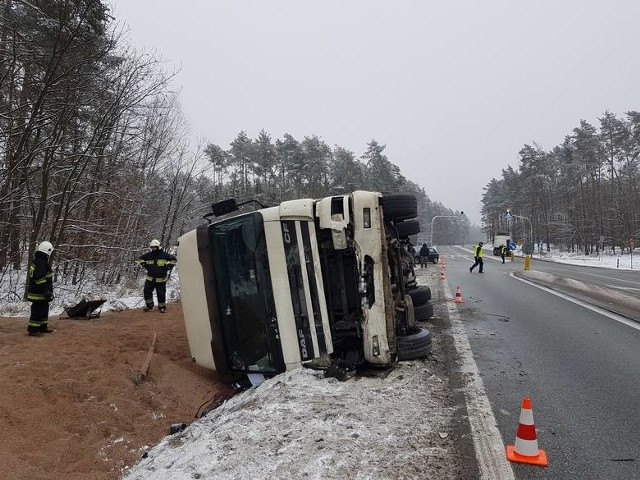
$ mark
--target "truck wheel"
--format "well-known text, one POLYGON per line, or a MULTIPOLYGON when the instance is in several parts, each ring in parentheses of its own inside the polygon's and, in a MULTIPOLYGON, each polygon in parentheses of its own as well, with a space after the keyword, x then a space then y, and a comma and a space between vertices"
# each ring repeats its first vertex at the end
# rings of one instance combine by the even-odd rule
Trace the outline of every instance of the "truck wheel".
POLYGON ((406 291, 406 294, 411 297, 414 307, 420 306, 426 304, 431 298, 431 290, 429 286, 422 286, 415 289, 410 290, 406 291))
POLYGON ((385 217, 389 217, 396 221, 400 221, 417 217, 417 198, 413 195, 401 195, 391 195, 380 197, 380 203, 385 217))
POLYGON ((399 238, 408 238, 409 236, 418 234, 420 231, 420 225, 418 220, 408 220, 399 222, 394 225, 397 232, 399 238))
POLYGON ((423 321, 427 320, 432 317, 433 317, 434 313, 434 306, 430 301, 422 305, 414 308, 414 316, 416 321, 423 321))
POLYGON ((409 360, 426 357, 431 353, 432 339, 431 333, 428 329, 419 327, 414 327, 409 330, 411 333, 405 336, 397 337, 397 346, 398 360, 409 360))

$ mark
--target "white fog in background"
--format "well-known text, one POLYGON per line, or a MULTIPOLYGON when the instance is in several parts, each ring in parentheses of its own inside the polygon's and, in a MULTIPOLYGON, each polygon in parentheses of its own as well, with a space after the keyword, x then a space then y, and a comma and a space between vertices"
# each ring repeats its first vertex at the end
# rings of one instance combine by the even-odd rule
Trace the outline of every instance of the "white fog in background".
POLYGON ((128 39, 136 49, 155 52, 180 71, 174 83, 194 136, 226 148, 242 129, 253 139, 262 128, 275 139, 289 133, 299 140, 317 133, 328 145, 340 145, 361 155, 372 138, 387 146, 386 153, 406 177, 424 187, 430 198, 453 210, 463 210, 478 225, 483 187, 509 165, 517 168, 522 145, 537 143, 546 151, 561 143, 582 118, 595 125, 606 110, 621 116, 627 111, 639 109, 637 99, 640 71, 637 31, 640 3, 634 0, 581 0, 522 2, 507 0, 441 2, 368 0, 305 2, 294 0, 233 2, 218 0, 192 0, 182 3, 166 0, 111 0, 114 17, 128 28, 128 39))

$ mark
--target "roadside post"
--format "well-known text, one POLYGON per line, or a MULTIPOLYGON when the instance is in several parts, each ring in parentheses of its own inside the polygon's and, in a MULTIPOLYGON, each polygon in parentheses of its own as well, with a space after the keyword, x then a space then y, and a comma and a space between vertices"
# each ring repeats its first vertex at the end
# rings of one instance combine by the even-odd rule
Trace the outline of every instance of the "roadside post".
POLYGON ((522 247, 522 250, 525 255, 524 264, 524 270, 526 271, 530 270, 531 256, 533 254, 534 250, 534 245, 532 241, 528 241, 530 242, 525 242, 522 247))
POLYGON ((633 269, 633 251, 635 247, 635 241, 633 237, 631 237, 629 242, 630 250, 630 268, 633 269))

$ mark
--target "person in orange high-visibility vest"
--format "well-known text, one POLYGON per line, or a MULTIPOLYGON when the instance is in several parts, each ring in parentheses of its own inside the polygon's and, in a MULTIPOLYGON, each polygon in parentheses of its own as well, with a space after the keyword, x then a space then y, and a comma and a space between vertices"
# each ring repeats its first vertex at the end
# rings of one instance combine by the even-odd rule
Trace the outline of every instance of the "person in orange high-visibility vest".
POLYGON ((136 262, 147 271, 143 293, 145 304, 143 310, 148 311, 154 308, 153 291, 156 291, 159 313, 166 313, 166 283, 174 266, 177 264, 176 257, 162 250, 160 243, 157 239, 153 239, 149 245, 150 251, 140 257, 136 262))
POLYGON ((470 272, 473 272, 473 269, 477 266, 479 267, 478 271, 479 273, 483 273, 483 242, 479 242, 474 248, 474 258, 475 262, 474 263, 470 268, 470 272))

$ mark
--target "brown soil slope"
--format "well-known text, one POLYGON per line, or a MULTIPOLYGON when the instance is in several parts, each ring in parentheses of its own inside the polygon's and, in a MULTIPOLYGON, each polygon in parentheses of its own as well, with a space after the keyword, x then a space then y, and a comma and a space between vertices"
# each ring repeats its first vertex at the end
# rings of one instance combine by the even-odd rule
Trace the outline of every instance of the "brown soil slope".
POLYGON ((171 423, 190 423, 201 405, 209 402, 218 392, 227 391, 214 375, 191 362, 181 308, 177 305, 170 305, 167 313, 134 311, 102 314, 99 319, 77 320, 50 318, 50 326, 55 332, 42 337, 28 337, 26 331, 27 319, 0 318, 0 477, 7 480, 28 479, 110 480, 120 478, 124 467, 137 462, 147 447, 155 445, 166 435, 171 423), (145 360, 155 332, 157 340, 147 377, 140 382, 139 372, 145 360))

